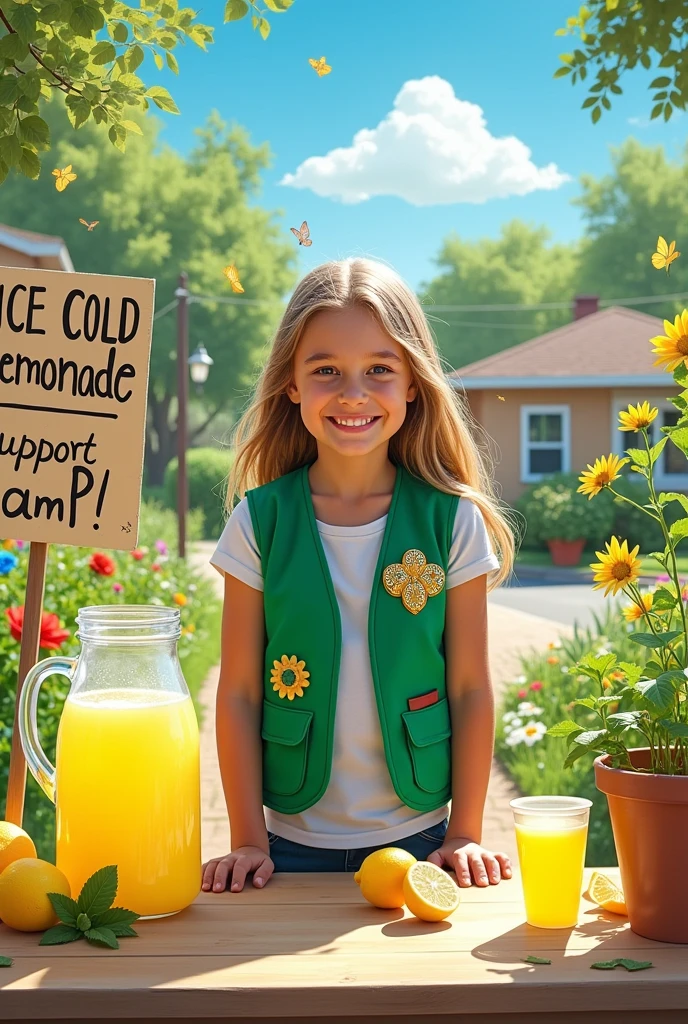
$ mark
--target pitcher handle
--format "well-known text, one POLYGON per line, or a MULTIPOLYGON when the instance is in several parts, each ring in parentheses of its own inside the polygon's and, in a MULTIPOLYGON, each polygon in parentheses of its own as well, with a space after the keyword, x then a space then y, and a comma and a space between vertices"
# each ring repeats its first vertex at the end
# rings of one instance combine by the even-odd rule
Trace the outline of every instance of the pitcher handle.
POLYGON ((72 680, 78 659, 57 656, 46 658, 35 665, 27 672, 19 699, 18 723, 21 744, 27 764, 33 776, 50 800, 55 804, 55 769, 42 748, 38 732, 37 717, 37 704, 41 684, 50 674, 62 674, 72 680))

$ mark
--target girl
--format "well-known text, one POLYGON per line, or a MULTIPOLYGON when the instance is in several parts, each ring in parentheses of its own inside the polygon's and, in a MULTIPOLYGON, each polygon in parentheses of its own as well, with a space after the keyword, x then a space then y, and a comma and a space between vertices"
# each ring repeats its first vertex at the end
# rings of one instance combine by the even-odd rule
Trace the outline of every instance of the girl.
POLYGON ((225 577, 221 672, 217 696, 217 736, 220 767, 231 826, 232 852, 204 864, 202 889, 241 891, 248 873, 259 888, 277 871, 356 871, 372 850, 394 846, 455 871, 460 886, 495 884, 512 875, 508 856, 481 847, 482 817, 493 751, 494 713, 487 655, 486 593, 510 574, 514 553, 514 534, 496 498, 486 465, 469 428, 470 414, 446 378, 418 299, 390 268, 369 259, 348 259, 318 266, 300 282, 286 309, 252 403, 235 430, 236 457, 228 482, 227 502, 245 494, 231 513, 211 562, 225 577), (488 534, 494 539, 502 563, 492 551, 488 534))

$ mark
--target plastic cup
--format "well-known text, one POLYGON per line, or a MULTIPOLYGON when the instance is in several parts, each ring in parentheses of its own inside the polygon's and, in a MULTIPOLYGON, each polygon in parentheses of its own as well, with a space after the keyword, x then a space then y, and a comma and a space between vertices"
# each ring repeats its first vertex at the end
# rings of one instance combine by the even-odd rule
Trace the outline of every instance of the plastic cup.
POLYGON ((514 815, 520 869, 528 924, 541 928, 572 928, 578 920, 591 800, 582 798, 558 796, 534 796, 515 799, 510 802, 514 815))

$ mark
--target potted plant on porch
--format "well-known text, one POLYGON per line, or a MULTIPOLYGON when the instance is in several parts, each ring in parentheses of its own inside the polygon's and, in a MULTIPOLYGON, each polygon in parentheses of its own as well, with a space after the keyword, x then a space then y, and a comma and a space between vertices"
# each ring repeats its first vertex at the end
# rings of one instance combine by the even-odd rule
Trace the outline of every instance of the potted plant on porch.
POLYGON ((525 517, 528 528, 533 538, 546 544, 549 549, 553 564, 559 566, 574 566, 578 565, 587 540, 600 541, 611 530, 614 516, 611 500, 604 500, 591 507, 585 496, 577 492, 576 485, 578 481, 576 474, 555 474, 534 487, 519 506, 525 517))
POLYGON ((565 767, 589 752, 597 754, 594 763, 596 785, 606 794, 631 928, 637 933, 656 940, 688 943, 688 888, 680 878, 688 844, 688 637, 685 596, 679 580, 676 549, 688 533, 688 495, 674 492, 656 492, 654 468, 667 442, 688 455, 688 311, 681 313, 673 324, 664 320, 666 334, 653 338, 656 365, 666 365, 681 392, 669 400, 680 410, 677 425, 661 428, 664 435, 654 446, 647 430, 659 411, 645 402, 620 413, 618 429, 639 434, 640 447, 626 449, 627 459, 613 455, 599 459, 580 476, 580 491, 591 499, 607 489, 653 518, 662 530, 664 550, 650 553, 670 579, 651 592, 641 593, 638 584, 640 565, 638 545, 629 551, 628 541, 613 536, 591 567, 595 570, 594 589, 605 587, 605 595, 623 592, 632 602, 625 615, 636 627, 629 635, 639 648, 638 663, 618 662, 614 653, 588 654, 569 670, 587 676, 594 684, 593 692, 574 701, 576 719, 563 721, 550 729, 550 734, 565 737, 569 748, 565 767), (627 463, 646 480, 648 500, 642 505, 613 488, 622 466, 627 463), (668 525, 666 509, 677 502, 684 514, 668 525))

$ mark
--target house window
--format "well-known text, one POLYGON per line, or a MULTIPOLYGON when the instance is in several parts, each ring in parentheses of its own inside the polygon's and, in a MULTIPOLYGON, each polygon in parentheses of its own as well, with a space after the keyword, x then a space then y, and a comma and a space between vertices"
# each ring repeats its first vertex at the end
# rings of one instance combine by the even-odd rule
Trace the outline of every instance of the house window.
POLYGON ((535 482, 553 473, 570 471, 570 411, 568 406, 540 405, 521 406, 521 482, 535 482))
MULTIPOLYGON (((655 482, 658 490, 671 490, 688 491, 688 460, 682 451, 668 441, 654 469, 655 482)), ((614 401, 612 422, 613 438, 613 451, 623 456, 625 448, 634 447, 643 447, 642 439, 639 433, 618 430, 618 412, 627 409, 629 404, 635 405, 643 400, 633 396, 622 401, 618 398, 614 401)), ((650 406, 658 408, 659 412, 649 428, 650 442, 655 445, 664 435, 660 427, 676 425, 680 414, 674 405, 664 399, 650 399, 650 406)), ((623 471, 631 478, 643 483, 643 478, 625 466, 623 471)))
MULTIPOLYGON (((674 445, 668 442, 665 446, 661 458, 660 471, 665 476, 685 476, 688 472, 688 461, 683 452, 674 445)), ((661 426, 675 426, 679 418, 679 411, 673 408, 671 410, 665 409, 661 410, 657 418, 662 420, 661 426)), ((661 431, 657 428, 654 440, 655 444, 663 435, 661 431)))

